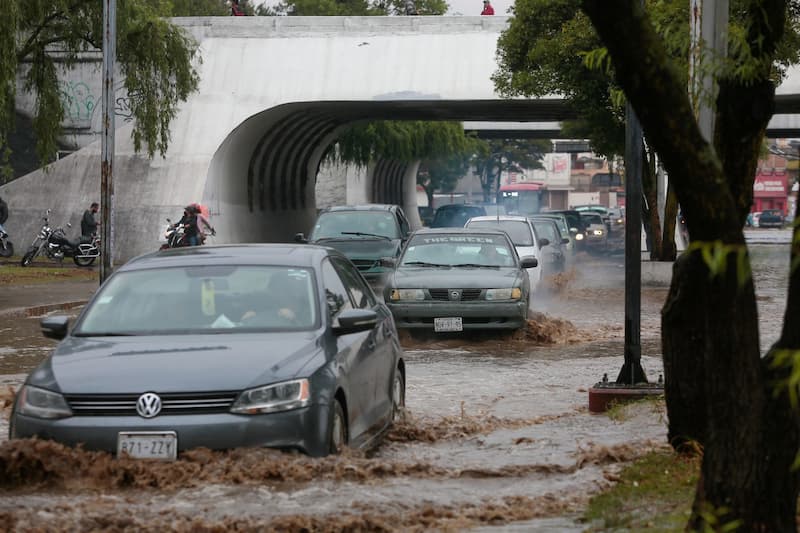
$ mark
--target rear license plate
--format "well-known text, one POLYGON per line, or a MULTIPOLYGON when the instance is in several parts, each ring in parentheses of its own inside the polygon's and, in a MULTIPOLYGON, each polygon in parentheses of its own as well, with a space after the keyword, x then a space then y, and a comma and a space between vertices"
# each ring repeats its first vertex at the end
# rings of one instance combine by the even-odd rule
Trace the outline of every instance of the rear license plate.
POLYGON ((463 331, 462 318, 460 317, 447 317, 443 318, 434 318, 434 332, 444 332, 463 331))
POLYGON ((177 455, 177 434, 173 431, 168 431, 164 432, 119 432, 118 439, 117 455, 121 457, 124 453, 133 458, 144 459, 176 460, 177 455))

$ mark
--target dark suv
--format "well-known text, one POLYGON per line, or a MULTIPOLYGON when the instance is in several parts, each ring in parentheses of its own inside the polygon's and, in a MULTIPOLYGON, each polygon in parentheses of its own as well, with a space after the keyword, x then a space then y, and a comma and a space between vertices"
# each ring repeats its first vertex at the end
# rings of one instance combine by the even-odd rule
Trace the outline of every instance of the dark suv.
POLYGON ((448 204, 440 207, 436 210, 434 218, 430 225, 431 228, 452 227, 463 227, 470 218, 487 215, 486 211, 483 206, 464 204, 448 204))
POLYGON ((354 264, 369 283, 375 285, 382 285, 388 270, 381 265, 381 257, 398 257, 402 247, 410 232, 410 225, 400 206, 381 204, 367 204, 363 205, 329 207, 321 211, 308 238, 299 232, 295 237, 295 241, 326 246, 339 250, 354 264))
POLYGON ((773 227, 782 228, 786 224, 782 210, 778 209, 767 209, 762 212, 759 219, 759 227, 773 227))

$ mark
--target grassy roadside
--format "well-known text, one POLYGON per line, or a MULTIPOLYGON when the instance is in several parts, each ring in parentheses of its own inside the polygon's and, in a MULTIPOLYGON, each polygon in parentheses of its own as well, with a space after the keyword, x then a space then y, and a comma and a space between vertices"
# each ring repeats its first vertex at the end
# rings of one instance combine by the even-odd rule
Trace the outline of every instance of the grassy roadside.
MULTIPOLYGON (((701 455, 691 457, 674 453, 672 449, 666 446, 646 454, 624 467, 614 478, 616 484, 591 498, 582 518, 589 532, 630 531, 677 532, 683 531, 689 518, 701 462, 701 455)), ((625 402, 614 405, 604 414, 611 420, 618 422, 642 416, 651 417, 661 417, 666 426, 666 406, 663 396, 654 396, 631 402, 625 402)))
POLYGON ((56 282, 69 280, 74 281, 99 281, 99 271, 97 267, 78 267, 70 262, 65 261, 62 267, 54 263, 35 263, 27 267, 21 267, 17 258, 11 257, 0 262, 0 286, 26 285, 56 282))
POLYGON ((651 452, 622 469, 616 485, 592 498, 583 516, 588 531, 596 532, 607 531, 627 531, 682 532, 689 518, 701 461, 701 456, 689 457, 676 454, 670 450, 651 452))

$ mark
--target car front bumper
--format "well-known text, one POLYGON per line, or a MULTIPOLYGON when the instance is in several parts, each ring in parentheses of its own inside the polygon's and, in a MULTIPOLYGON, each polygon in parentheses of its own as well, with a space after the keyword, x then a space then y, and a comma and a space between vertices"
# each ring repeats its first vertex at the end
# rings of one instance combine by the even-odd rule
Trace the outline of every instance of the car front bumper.
POLYGON ((36 437, 53 440, 71 446, 82 444, 85 449, 117 453, 118 433, 130 431, 174 431, 177 435, 178 452, 198 447, 205 447, 217 450, 241 447, 264 447, 300 450, 312 456, 326 456, 329 448, 329 404, 315 404, 304 408, 284 412, 256 415, 242 415, 226 413, 210 414, 170 415, 146 419, 136 416, 75 416, 57 420, 40 419, 13 413, 10 438, 21 438, 36 437))
POLYGON ((527 318, 528 304, 527 300, 520 300, 511 302, 433 302, 429 301, 421 302, 398 302, 386 303, 394 316, 397 328, 434 330, 434 318, 461 317, 463 330, 482 329, 518 329, 524 325, 527 318))

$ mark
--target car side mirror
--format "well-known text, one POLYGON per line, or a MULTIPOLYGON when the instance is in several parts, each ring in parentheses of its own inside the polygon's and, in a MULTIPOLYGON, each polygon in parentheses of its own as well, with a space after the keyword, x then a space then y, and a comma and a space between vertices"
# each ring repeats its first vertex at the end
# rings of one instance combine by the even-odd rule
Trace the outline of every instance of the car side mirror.
POLYGON ((520 263, 521 267, 525 269, 537 267, 538 265, 538 259, 534 257, 530 256, 525 257, 521 258, 520 263))
POLYGON ((388 268, 393 268, 395 267, 397 263, 397 259, 393 257, 382 257, 379 261, 380 266, 388 268))
POLYGON ((66 337, 69 323, 69 317, 65 316, 53 316, 42 318, 40 322, 41 330, 44 337, 56 340, 61 340, 66 337))
POLYGON ((334 334, 338 336, 365 331, 373 329, 378 324, 378 315, 374 310, 368 309, 349 309, 341 313, 337 319, 338 324, 333 327, 334 334))
POLYGON ((308 241, 303 232, 297 232, 294 237, 294 241, 298 243, 304 244, 308 243, 308 241))
POLYGON ((562 244, 568 244, 570 243, 570 239, 566 238, 562 238, 561 241, 562 244))
POLYGON ((550 244, 550 243, 549 239, 545 238, 540 238, 539 241, 539 247, 541 248, 550 244))

